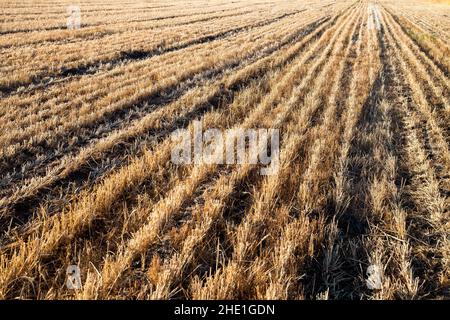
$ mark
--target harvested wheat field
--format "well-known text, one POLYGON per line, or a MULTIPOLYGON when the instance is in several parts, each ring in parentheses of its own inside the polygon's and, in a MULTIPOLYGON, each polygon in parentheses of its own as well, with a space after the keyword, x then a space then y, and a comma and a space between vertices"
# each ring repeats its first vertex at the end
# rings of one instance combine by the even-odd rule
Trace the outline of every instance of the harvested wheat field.
MULTIPOLYGON (((448 1, 395 0, 146 0, 50 0, 0 1, 0 299, 450 299, 450 6, 448 1), (194 146, 194 160, 181 164, 173 161, 174 150, 179 144, 173 134, 195 132, 200 124, 205 132, 240 130, 278 132, 279 149, 266 150, 277 170, 262 175, 263 162, 221 162, 218 154, 207 164, 194 146), (73 287, 67 282, 76 273, 73 287)), ((243 147, 251 143, 244 137, 243 147)))

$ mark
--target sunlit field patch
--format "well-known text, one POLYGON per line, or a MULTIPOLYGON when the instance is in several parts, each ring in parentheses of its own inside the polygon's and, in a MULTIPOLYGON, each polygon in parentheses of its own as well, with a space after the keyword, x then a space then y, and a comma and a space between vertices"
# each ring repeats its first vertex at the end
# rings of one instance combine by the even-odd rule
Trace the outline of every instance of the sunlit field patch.
POLYGON ((449 233, 450 225, 450 6, 448 1, 390 0, 236 0, 79 1, 53 0, 0 1, 0 299, 449 299, 450 251, 449 233))

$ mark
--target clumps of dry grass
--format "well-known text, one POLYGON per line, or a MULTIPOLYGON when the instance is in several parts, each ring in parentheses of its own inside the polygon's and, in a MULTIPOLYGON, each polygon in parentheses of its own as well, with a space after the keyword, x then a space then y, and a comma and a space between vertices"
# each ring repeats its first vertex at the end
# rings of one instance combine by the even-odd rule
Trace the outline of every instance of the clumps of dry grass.
MULTIPOLYGON (((445 28, 438 32, 436 27, 447 23, 434 18, 446 15, 445 6, 430 5, 436 12, 419 12, 425 5, 416 1, 409 7, 403 1, 313 1, 306 4, 297 2, 197 1, 191 4, 175 0, 177 13, 163 1, 160 13, 152 11, 146 3, 132 4, 117 0, 106 5, 111 12, 97 18, 98 5, 86 1, 86 20, 77 34, 55 28, 61 22, 54 12, 46 12, 48 30, 27 33, 30 10, 26 5, 16 10, 11 3, 3 5, 17 14, 17 19, 4 18, 0 44, 11 72, 0 83, 3 94, 0 104, 0 161, 2 190, 0 196, 0 298, 71 299, 399 299, 447 298, 450 270, 449 213, 450 171, 449 133, 447 129, 449 101, 448 50, 445 28), (175 143, 169 135, 180 127, 193 131, 193 121, 201 119, 204 128, 275 128, 281 130, 280 169, 276 175, 259 176, 257 166, 199 165, 177 166, 169 160, 175 143), (65 288, 66 267, 79 265, 83 287, 77 291, 65 288), (149 28, 158 34, 146 43, 149 28), (76 72, 70 77, 62 71, 69 68, 76 72), (59 63, 49 70, 43 63, 59 63), (79 45, 88 58, 76 52, 79 45)), ((64 4, 52 1, 59 9, 64 4)))

